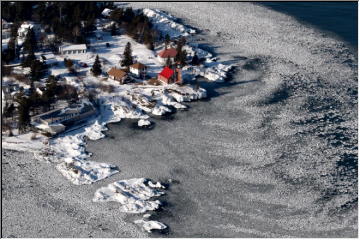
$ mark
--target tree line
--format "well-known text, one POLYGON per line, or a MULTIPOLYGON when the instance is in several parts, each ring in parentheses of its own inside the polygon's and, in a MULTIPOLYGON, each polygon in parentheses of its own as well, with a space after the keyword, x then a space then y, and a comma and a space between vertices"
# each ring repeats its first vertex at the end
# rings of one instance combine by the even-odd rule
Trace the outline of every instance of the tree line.
POLYGON ((33 2, 21 1, 23 2, 1 2, 2 18, 10 22, 18 24, 24 21, 32 21, 40 23, 43 25, 46 32, 53 32, 59 40, 75 43, 86 43, 86 36, 95 29, 95 19, 101 16, 101 12, 107 5, 107 3, 99 2, 93 2, 89 1, 85 2, 39 2, 41 1, 33 2))
MULTIPOLYGON (((126 33, 136 41, 145 44, 149 49, 154 50, 154 43, 158 38, 159 34, 153 27, 148 17, 143 14, 143 13, 139 11, 135 11, 130 7, 128 8, 117 8, 112 11, 109 18, 117 24, 120 28, 124 29, 126 33)), ((112 26, 111 32, 114 36, 117 32, 115 25, 112 26)))

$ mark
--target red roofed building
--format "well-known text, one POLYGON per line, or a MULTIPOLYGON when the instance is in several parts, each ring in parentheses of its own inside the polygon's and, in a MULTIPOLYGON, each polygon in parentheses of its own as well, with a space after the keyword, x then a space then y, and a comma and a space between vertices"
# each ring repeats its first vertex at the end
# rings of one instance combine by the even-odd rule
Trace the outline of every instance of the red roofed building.
POLYGON ((182 84, 181 68, 177 68, 174 70, 166 66, 167 67, 164 67, 162 71, 158 74, 158 80, 162 81, 162 82, 167 84, 176 83, 182 84))
POLYGON ((165 49, 159 52, 157 56, 159 61, 163 63, 165 63, 168 58, 170 58, 174 63, 174 59, 177 54, 177 50, 174 48, 168 48, 170 49, 165 49))

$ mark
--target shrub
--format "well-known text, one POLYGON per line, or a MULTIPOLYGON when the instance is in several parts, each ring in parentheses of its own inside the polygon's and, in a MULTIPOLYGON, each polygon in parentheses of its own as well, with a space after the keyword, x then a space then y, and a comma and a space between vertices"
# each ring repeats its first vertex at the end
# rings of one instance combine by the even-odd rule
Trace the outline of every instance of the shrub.
POLYGON ((31 140, 36 140, 37 138, 37 134, 35 131, 31 136, 31 140))
POLYGON ((112 93, 114 92, 114 87, 113 85, 103 84, 99 86, 101 87, 100 88, 103 92, 112 93))
POLYGON ((9 76, 13 77, 20 82, 24 83, 28 85, 32 84, 31 83, 30 79, 23 74, 13 74, 9 76))

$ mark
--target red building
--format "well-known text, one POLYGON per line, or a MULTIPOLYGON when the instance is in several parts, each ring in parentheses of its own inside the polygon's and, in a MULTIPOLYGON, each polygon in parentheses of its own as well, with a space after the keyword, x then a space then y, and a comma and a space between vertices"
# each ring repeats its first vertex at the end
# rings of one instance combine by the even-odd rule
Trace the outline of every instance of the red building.
POLYGON ((163 83, 170 84, 175 83, 182 84, 182 79, 181 70, 180 68, 172 69, 166 66, 163 69, 158 75, 158 80, 162 81, 163 83))
POLYGON ((158 56, 158 60, 163 63, 165 63, 168 58, 170 58, 170 59, 173 63, 174 61, 175 56, 176 58, 177 52, 175 48, 168 48, 170 49, 165 49, 161 51, 157 54, 158 56))

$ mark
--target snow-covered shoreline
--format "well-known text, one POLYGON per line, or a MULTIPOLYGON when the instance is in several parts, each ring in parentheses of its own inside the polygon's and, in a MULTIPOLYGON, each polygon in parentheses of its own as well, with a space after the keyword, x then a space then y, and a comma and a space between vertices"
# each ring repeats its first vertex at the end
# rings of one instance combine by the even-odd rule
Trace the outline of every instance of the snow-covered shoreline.
MULTIPOLYGON (((181 86, 174 84, 160 86, 144 85, 121 85, 110 79, 105 83, 99 83, 115 88, 112 92, 100 92, 97 100, 99 115, 91 117, 83 126, 76 126, 50 139, 43 136, 32 137, 31 133, 3 138, 2 148, 11 150, 32 152, 37 159, 56 164, 55 168, 67 179, 75 185, 91 184, 109 177, 121 171, 121 166, 117 166, 103 162, 95 162, 88 159, 91 155, 86 149, 87 140, 95 141, 105 137, 104 132, 108 130, 107 124, 118 122, 124 119, 137 119, 139 127, 151 126, 151 117, 164 115, 170 113, 175 109, 184 109, 188 107, 182 103, 206 98, 207 94, 206 90, 189 84, 181 86)), ((183 68, 183 77, 193 83, 197 76, 201 76, 211 81, 223 82, 234 65, 225 65, 215 59, 211 53, 199 48, 196 44, 189 42, 184 47, 190 56, 197 54, 200 58, 205 59, 203 64, 183 68)), ((118 57, 114 52, 119 52, 119 48, 123 48, 124 42, 132 41, 137 59, 147 64, 153 65, 149 71, 149 76, 155 76, 163 65, 155 59, 154 53, 148 50, 143 46, 135 42, 127 36, 114 37, 107 35, 104 40, 115 46, 110 53, 101 54, 105 70, 119 61, 118 57)), ((197 32, 193 29, 176 22, 174 17, 164 12, 158 10, 144 9, 144 13, 151 19, 156 29, 163 34, 168 33, 173 39, 182 36, 189 37, 197 32)), ((58 65, 49 69, 51 74, 63 76, 66 82, 81 91, 94 84, 99 84, 97 79, 89 74, 84 77, 76 77, 68 75, 66 68, 58 65)), ((136 206, 124 207, 125 212, 143 212, 158 209, 160 201, 146 201, 142 203, 150 206, 134 210, 136 206)), ((137 220, 135 224, 141 224, 146 231, 151 232, 151 229, 163 229, 167 226, 157 221, 137 220)), ((139 187, 148 192, 153 188, 162 187, 160 183, 154 184, 147 182, 148 186, 143 185, 144 179, 140 179, 142 183, 136 183, 133 187, 139 187)), ((89 65, 96 55, 90 52, 74 60, 80 61, 89 65)), ((92 49, 98 53, 102 53, 103 42, 92 41, 92 49)), ((95 192, 95 197, 102 192, 109 192, 104 187, 95 192)), ((54 56, 55 60, 62 65, 62 56, 54 56)), ((97 197, 93 201, 111 201, 97 197)), ((131 185, 134 178, 123 182, 131 185)), ((151 196, 160 196, 162 192, 158 191, 151 196)), ((133 201, 128 196, 127 201, 133 201)), ((134 204, 138 206, 137 199, 134 204)))
MULTIPOLYGON (((42 136, 34 138, 27 134, 3 138, 2 148, 6 149, 33 152, 37 158, 57 163, 57 169, 74 184, 90 184, 110 176, 118 172, 117 166, 112 166, 105 163, 95 163, 87 160, 92 154, 86 152, 86 138, 95 141, 104 137, 103 131, 107 130, 106 124, 118 122, 125 118, 138 119, 140 128, 151 124, 150 116, 159 116, 173 112, 170 107, 177 109, 187 109, 183 102, 198 100, 206 97, 206 90, 189 85, 179 86, 175 84, 160 86, 142 85, 130 86, 124 85, 120 86, 110 79, 106 84, 114 87, 114 93, 102 92, 98 100, 100 107, 100 115, 87 121, 86 126, 81 126, 74 130, 63 133, 56 137, 48 140, 42 136)), ((184 47, 191 57, 196 53, 200 58, 207 59, 203 65, 184 68, 183 73, 184 78, 194 79, 198 76, 202 76, 211 81, 223 81, 233 66, 215 62, 212 54, 199 48, 195 43, 191 42, 184 47)), ((156 29, 162 33, 168 33, 174 38, 181 36, 189 36, 195 34, 195 30, 176 22, 176 18, 159 10, 143 9, 144 14, 150 18, 156 29)), ((78 79, 70 76, 65 77, 67 83, 73 85, 81 91, 89 84, 94 83, 94 77, 87 75, 87 83, 78 81, 78 79)), ((135 51, 135 54, 140 54, 142 60, 153 59, 150 52, 138 44, 134 43, 135 46, 139 45, 139 51, 135 51)), ((67 70, 57 67, 50 70, 52 74, 63 74, 67 70)), ((129 37, 123 38, 114 38, 114 40, 131 41, 129 37)), ((93 55, 86 54, 86 60, 93 59, 93 55)), ((161 66, 155 61, 155 71, 161 66)), ((79 61, 85 61, 81 57, 79 61)), ((112 57, 110 53, 108 60, 112 57)), ((94 47, 98 43, 94 42, 94 47)))

